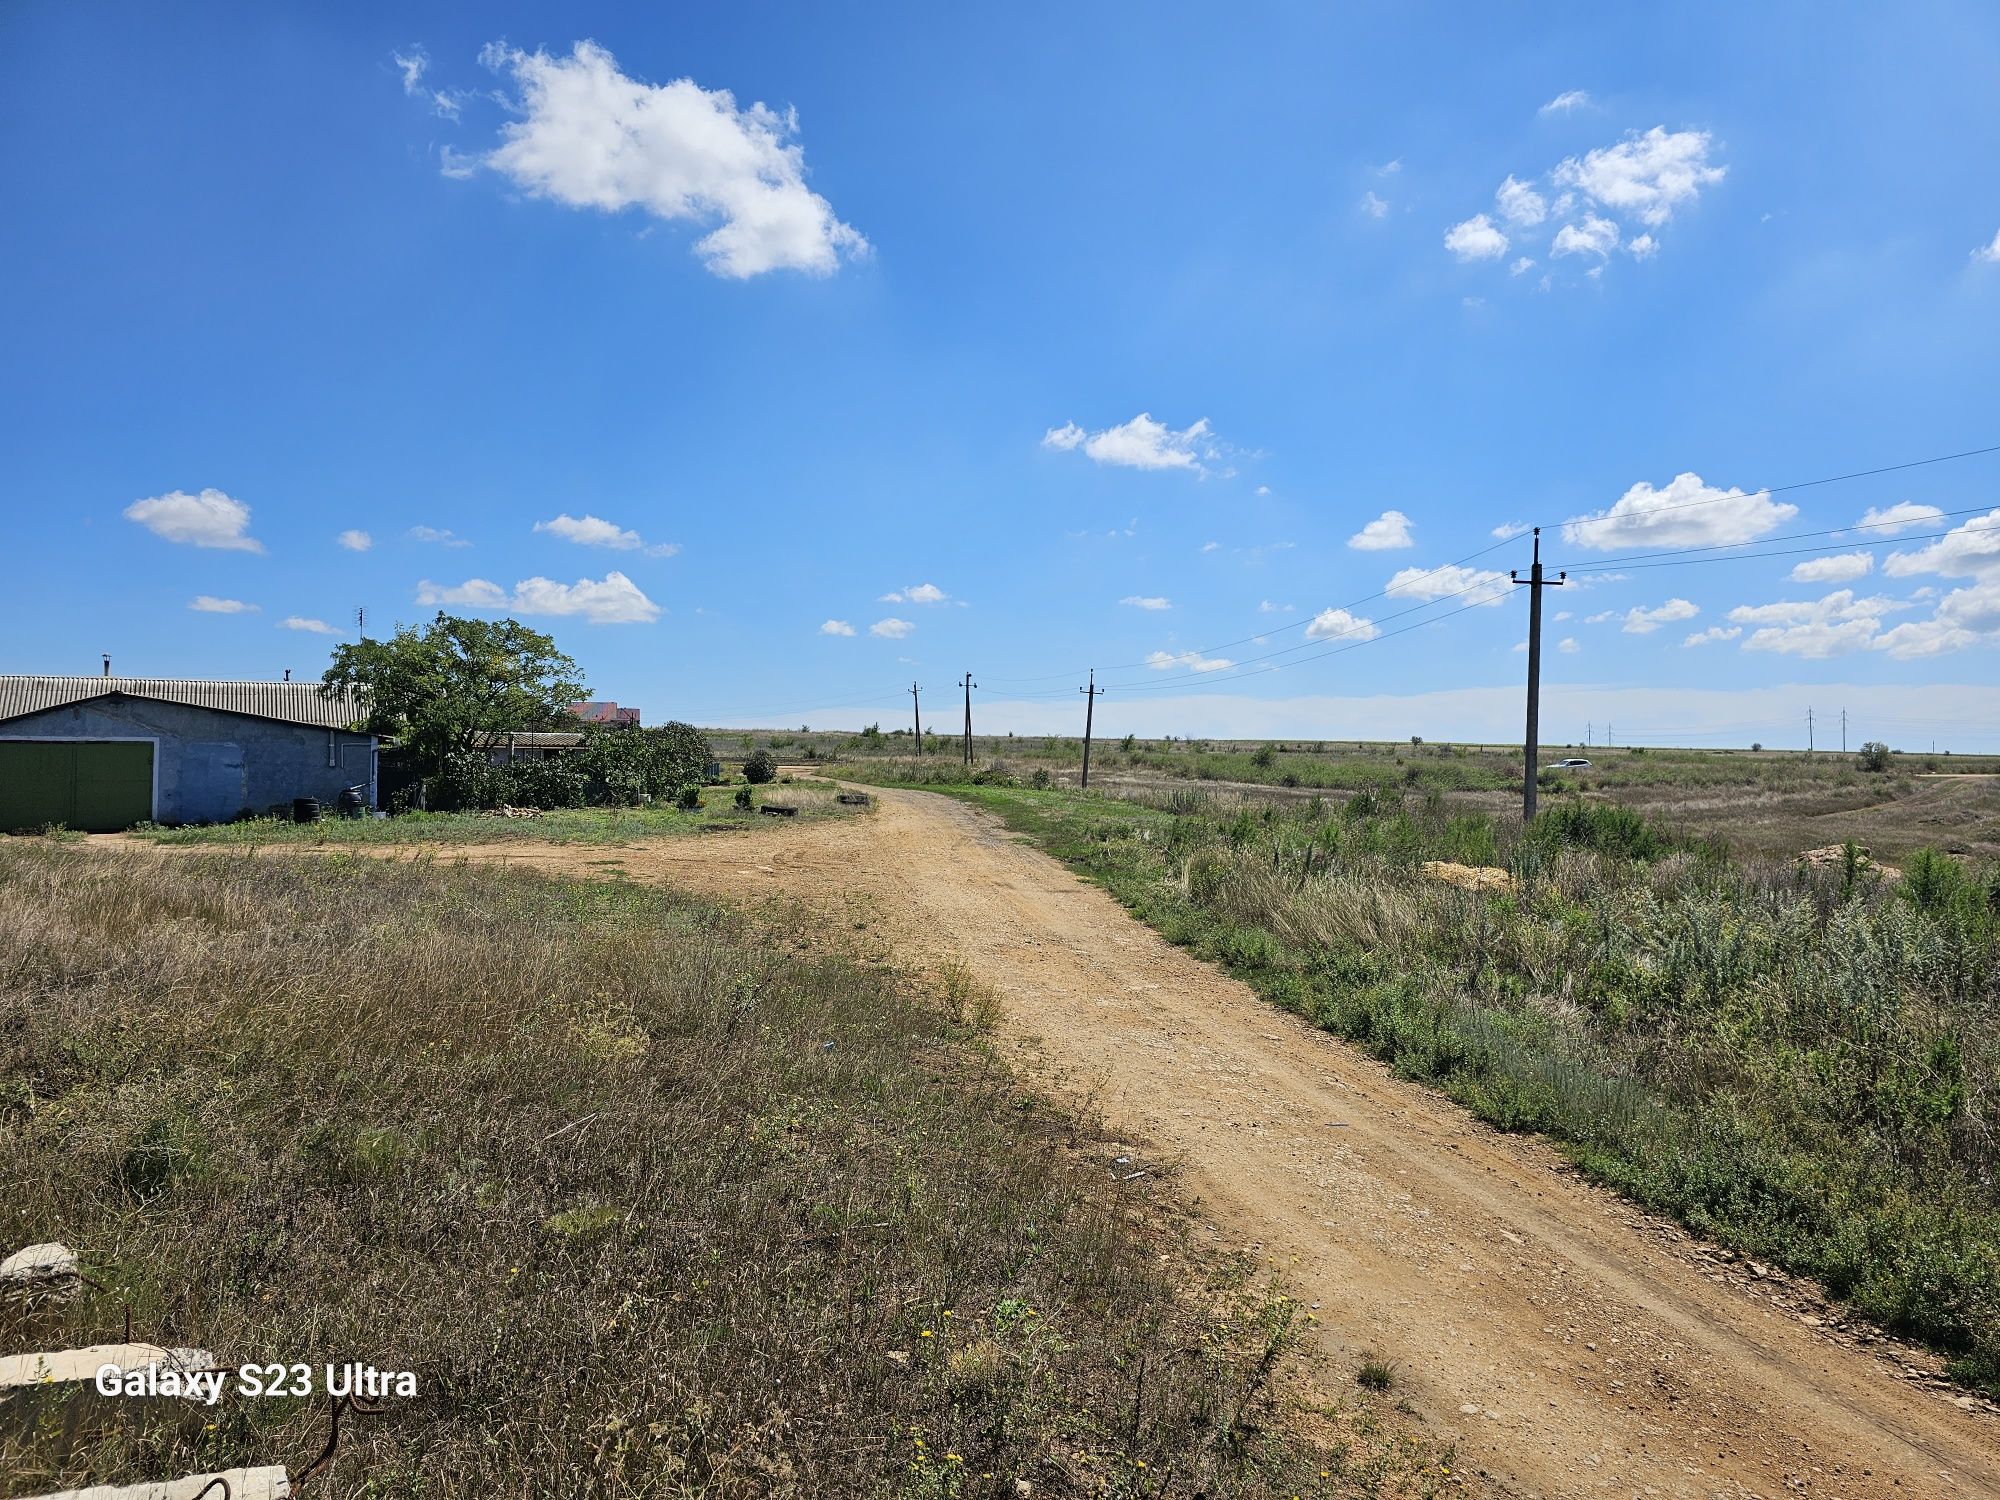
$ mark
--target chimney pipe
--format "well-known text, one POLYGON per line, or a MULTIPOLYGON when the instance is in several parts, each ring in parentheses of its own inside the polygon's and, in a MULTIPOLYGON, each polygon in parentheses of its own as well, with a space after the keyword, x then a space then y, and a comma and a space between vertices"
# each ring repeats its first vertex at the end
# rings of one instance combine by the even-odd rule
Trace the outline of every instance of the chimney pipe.
POLYGON ((283 678, 284 682, 289 682, 291 679, 291 669, 284 669, 283 678))
POLYGON ((108 678, 111 674, 111 656, 107 653, 103 653, 102 656, 103 665, 102 670, 102 675, 108 678))

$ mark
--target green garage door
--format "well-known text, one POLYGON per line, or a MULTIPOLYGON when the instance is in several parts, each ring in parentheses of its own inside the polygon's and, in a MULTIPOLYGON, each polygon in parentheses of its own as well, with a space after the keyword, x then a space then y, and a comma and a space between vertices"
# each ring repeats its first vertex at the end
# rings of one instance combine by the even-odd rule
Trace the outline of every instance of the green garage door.
POLYGON ((113 831, 152 817, 153 744, 140 742, 36 741, 0 741, 0 831, 35 829, 52 824, 88 831, 113 831))

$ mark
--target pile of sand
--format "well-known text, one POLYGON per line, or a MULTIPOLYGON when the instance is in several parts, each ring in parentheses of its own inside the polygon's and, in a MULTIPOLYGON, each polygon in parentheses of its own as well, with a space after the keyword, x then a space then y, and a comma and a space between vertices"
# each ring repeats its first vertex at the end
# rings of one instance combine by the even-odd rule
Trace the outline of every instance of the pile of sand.
POLYGON ((1509 871, 1495 867, 1476 867, 1450 862, 1432 860, 1421 863, 1421 872, 1425 877, 1469 890, 1499 890, 1510 889, 1515 881, 1509 871))

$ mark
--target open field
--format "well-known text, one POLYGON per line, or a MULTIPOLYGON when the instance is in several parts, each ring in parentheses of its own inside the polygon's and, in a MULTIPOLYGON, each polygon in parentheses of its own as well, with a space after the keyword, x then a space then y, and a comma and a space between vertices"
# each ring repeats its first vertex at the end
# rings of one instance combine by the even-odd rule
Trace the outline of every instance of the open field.
MULTIPOLYGON (((804 938, 796 913, 761 923, 673 891, 432 863, 99 849, 24 840, 0 848, 0 1192, 9 1241, 65 1240, 104 1285, 69 1303, 0 1304, 0 1348, 58 1347, 114 1336, 128 1302, 137 1336, 216 1350, 224 1360, 357 1360, 418 1373, 419 1397, 349 1425, 324 1494, 1014 1496, 1022 1479, 1039 1495, 1419 1495, 1446 1486, 1448 1457, 1350 1382, 1302 1407, 1286 1353, 1312 1316, 1271 1289, 1263 1267, 1188 1242, 1165 1173, 1121 1170, 1114 1144, 1022 1083, 983 1040, 984 996, 962 969, 919 982, 804 938)), ((326 1404, 283 1398, 163 1411, 70 1453, 54 1428, 5 1430, 5 1493, 313 1456, 325 1437, 326 1404)), ((635 849, 726 847, 729 837, 635 845, 635 849)))
MULTIPOLYGON (((999 1037, 1024 1073, 1091 1096, 1137 1172, 1168 1166, 1217 1241, 1276 1265, 1309 1313, 1297 1354, 1319 1386, 1335 1390, 1389 1366, 1393 1393, 1458 1448, 1461 1469, 1509 1494, 1824 1495, 1982 1495, 2000 1490, 2000 1436, 1992 1407, 1942 1376, 1943 1361, 1882 1332, 1848 1305, 1759 1257, 1717 1248, 1583 1180, 1559 1153, 1532 1136, 1488 1128, 1437 1091, 1441 1074, 1420 1083, 1373 1059, 1327 1033, 1322 1015, 1291 1015, 1270 1003, 1278 963, 1229 978, 1184 931, 1178 947, 975 807, 921 792, 885 790, 877 818, 817 824, 779 842, 746 835, 659 841, 612 850, 506 844, 479 856, 555 869, 614 867, 634 882, 785 899, 891 956, 927 967, 959 962, 993 986, 1000 1003, 999 1037)), ((1027 794, 1087 846, 1118 840, 1097 815, 1134 822, 1161 810, 1055 792, 1027 794)), ((1445 1053, 1461 1039, 1452 1017, 1418 1012, 1400 1034, 1445 1053)), ((1495 1088, 1509 1075, 1495 1043, 1500 1017, 1480 1044, 1495 1088)), ((1589 1076, 1552 1058, 1540 1081, 1557 1087, 1589 1076)), ((1498 1012, 1509 992, 1497 984, 1475 998, 1498 1012)), ((1243 926, 1240 942, 1277 951, 1243 926)), ((1541 961, 1564 957, 1545 937, 1541 961)))

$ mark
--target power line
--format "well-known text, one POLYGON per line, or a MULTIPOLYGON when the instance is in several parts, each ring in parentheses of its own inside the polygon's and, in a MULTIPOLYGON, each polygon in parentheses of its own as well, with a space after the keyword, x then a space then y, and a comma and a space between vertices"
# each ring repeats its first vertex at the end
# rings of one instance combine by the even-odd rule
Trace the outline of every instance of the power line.
MULTIPOLYGON (((1636 556, 1682 560, 1676 561, 1636 561, 1630 558, 1570 564, 1570 571, 1599 572, 1618 567, 1645 568, 1688 566, 1706 562, 1730 562, 1828 552, 1840 552, 1937 540, 1956 535, 1973 535, 2000 531, 2000 522, 1990 527, 1968 523, 1945 531, 1863 540, 1855 539, 1809 547, 1755 552, 1738 552, 1731 556, 1697 556, 1693 554, 1760 546, 1830 533, 1802 533, 1797 537, 1770 537, 1751 542, 1732 543, 1636 556)), ((1984 511, 1990 507, 1974 507, 1984 511)))

